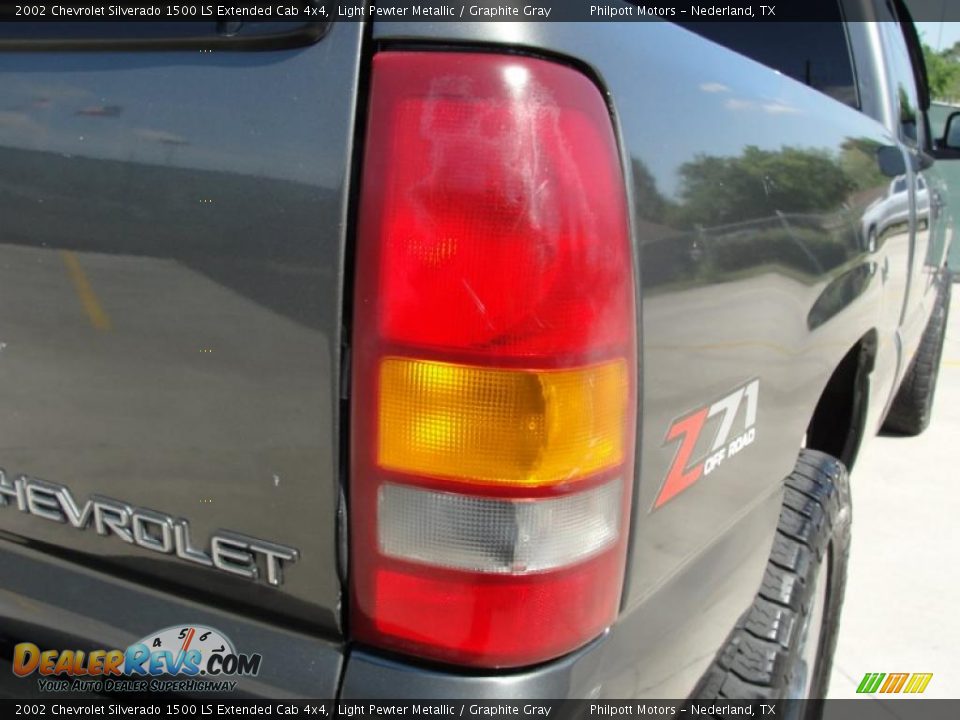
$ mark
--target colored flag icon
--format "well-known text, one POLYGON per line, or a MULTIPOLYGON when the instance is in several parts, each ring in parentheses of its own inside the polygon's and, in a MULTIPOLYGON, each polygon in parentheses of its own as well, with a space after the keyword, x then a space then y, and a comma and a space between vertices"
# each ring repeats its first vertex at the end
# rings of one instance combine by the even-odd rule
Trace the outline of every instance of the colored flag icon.
POLYGON ((866 673, 856 691, 859 694, 888 693, 901 693, 918 694, 923 693, 933 677, 933 673, 866 673))

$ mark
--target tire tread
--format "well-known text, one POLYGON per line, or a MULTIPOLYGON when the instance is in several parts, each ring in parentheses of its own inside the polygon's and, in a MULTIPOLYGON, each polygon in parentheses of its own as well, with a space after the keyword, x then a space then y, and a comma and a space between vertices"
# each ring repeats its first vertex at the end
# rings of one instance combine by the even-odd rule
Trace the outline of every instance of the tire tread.
MULTIPOLYGON (((752 605, 741 618, 693 693, 693 697, 703 699, 746 699, 769 700, 781 699, 789 684, 795 648, 799 641, 803 620, 811 605, 810 578, 815 578, 831 541, 844 557, 839 567, 844 577, 831 578, 831 604, 842 601, 850 523, 848 478, 844 464, 824 453, 806 449, 801 452, 794 470, 787 478, 783 506, 769 561, 759 590, 752 605)), ((835 635, 828 649, 831 656, 835 635)))

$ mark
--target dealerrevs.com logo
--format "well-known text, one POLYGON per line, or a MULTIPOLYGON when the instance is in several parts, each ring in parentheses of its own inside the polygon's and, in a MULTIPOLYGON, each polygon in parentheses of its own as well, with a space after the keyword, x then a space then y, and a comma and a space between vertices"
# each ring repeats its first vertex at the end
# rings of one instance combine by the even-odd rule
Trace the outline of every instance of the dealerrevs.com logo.
POLYGON ((199 625, 172 626, 148 635, 125 649, 105 649, 89 651, 65 649, 42 649, 32 643, 20 643, 15 646, 12 670, 15 675, 24 678, 37 675, 38 689, 44 692, 176 692, 233 691, 237 684, 236 677, 250 677, 258 675, 262 660, 261 654, 238 653, 229 637, 215 629, 199 625))

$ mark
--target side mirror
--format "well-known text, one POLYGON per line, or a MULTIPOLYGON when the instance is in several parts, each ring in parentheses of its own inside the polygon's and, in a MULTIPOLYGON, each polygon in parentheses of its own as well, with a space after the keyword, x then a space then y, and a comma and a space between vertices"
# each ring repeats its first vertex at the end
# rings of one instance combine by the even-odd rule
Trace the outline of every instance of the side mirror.
POLYGON ((948 116, 943 137, 940 142, 941 148, 960 151, 960 112, 953 112, 948 116))
POLYGON ((934 146, 931 150, 932 155, 938 159, 949 160, 955 160, 960 159, 960 112, 953 112, 948 117, 946 122, 943 136, 937 139, 934 146))
POLYGON ((877 159, 880 170, 883 175, 891 178, 895 178, 906 174, 907 168, 903 153, 898 146, 882 146, 877 148, 877 159))

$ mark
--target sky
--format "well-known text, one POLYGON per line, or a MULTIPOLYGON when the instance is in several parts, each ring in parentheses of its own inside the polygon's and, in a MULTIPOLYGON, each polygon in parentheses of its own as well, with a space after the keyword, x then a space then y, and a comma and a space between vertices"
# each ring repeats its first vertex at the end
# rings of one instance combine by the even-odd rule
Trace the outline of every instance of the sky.
POLYGON ((937 50, 950 47, 955 43, 960 41, 960 22, 931 22, 928 21, 915 23, 922 40, 928 45, 937 50))

